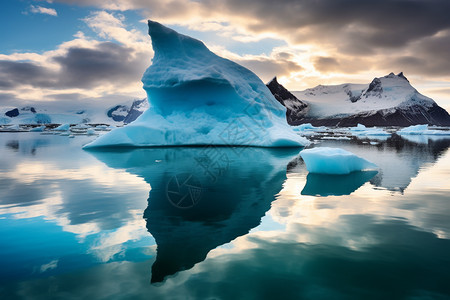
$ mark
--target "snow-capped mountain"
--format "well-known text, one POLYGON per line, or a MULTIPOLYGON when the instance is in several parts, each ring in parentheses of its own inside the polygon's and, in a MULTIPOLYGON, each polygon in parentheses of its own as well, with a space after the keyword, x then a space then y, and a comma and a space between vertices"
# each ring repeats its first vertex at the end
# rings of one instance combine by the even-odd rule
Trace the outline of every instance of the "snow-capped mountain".
POLYGON ((437 105, 434 100, 419 93, 402 73, 396 74, 391 73, 386 76, 374 79, 370 84, 345 84, 329 86, 320 85, 310 89, 292 93, 299 99, 300 115, 304 114, 304 118, 293 120, 288 119, 289 124, 294 125, 305 123, 311 123, 316 126, 355 126, 359 123, 369 126, 406 126, 418 124, 425 124, 445 126, 450 126, 450 116, 446 110, 437 105), (308 106, 305 110, 303 106, 305 102, 308 106))
POLYGON ((0 125, 29 124, 79 124, 83 123, 98 124, 121 125, 130 123, 142 114, 149 106, 147 98, 131 101, 128 103, 121 103, 108 108, 101 103, 81 103, 77 105, 69 107, 63 103, 37 103, 32 106, 6 107, 0 108, 0 125))

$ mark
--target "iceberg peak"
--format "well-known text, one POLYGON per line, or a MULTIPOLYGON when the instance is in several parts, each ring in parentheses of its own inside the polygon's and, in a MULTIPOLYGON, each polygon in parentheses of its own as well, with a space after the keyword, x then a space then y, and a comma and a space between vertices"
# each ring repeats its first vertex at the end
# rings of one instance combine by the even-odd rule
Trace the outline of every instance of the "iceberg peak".
POLYGON ((149 32, 155 54, 151 64, 142 77, 143 87, 147 94, 150 108, 136 120, 124 127, 116 129, 100 137, 84 147, 127 146, 143 147, 148 146, 210 145, 278 147, 304 146, 309 144, 308 140, 296 134, 287 123, 285 118, 286 110, 274 97, 262 81, 251 71, 227 59, 218 56, 212 52, 200 41, 179 33, 156 22, 148 20, 149 32))

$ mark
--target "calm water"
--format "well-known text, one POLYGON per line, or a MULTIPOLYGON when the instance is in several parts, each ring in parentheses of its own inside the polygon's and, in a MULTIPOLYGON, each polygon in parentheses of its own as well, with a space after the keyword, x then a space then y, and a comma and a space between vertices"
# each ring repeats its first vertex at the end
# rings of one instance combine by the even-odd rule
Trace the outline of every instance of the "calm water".
POLYGON ((450 299, 450 139, 429 140, 423 137, 405 140, 395 136, 375 145, 359 140, 324 140, 315 145, 344 148, 380 166, 379 172, 359 172, 344 176, 310 175, 298 155, 300 149, 276 150, 256 148, 164 148, 87 152, 80 148, 93 137, 79 136, 72 138, 34 133, 1 133, 0 142, 0 299, 371 299, 450 299))

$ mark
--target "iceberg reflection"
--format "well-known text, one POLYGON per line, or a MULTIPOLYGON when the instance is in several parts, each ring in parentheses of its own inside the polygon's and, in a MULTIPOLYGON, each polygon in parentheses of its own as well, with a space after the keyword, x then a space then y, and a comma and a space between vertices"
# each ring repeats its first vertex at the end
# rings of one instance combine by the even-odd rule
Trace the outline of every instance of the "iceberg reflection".
POLYGON ((193 267, 197 263, 203 261, 211 250, 249 232, 253 228, 260 224, 261 219, 270 208, 272 202, 281 189, 286 177, 286 169, 288 162, 298 155, 299 149, 278 149, 226 147, 178 147, 174 148, 158 148, 91 151, 93 155, 110 167, 123 169, 144 179, 151 187, 148 200, 148 206, 144 213, 147 228, 157 243, 157 256, 152 268, 152 282, 162 282, 165 277, 193 267))
POLYGON ((365 183, 372 179, 379 171, 358 171, 343 175, 341 175, 308 173, 306 184, 301 193, 302 195, 319 196, 334 196, 349 195, 355 191, 365 183))

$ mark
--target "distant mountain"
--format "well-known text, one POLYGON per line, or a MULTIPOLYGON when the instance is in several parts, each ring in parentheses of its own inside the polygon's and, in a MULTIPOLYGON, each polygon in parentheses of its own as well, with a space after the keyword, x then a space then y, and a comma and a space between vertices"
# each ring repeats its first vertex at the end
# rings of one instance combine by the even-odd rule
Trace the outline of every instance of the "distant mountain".
MULTIPOLYGON (((354 126, 359 123, 369 126, 406 126, 418 124, 425 124, 443 126, 450 126, 450 115, 432 99, 421 94, 413 87, 403 73, 395 74, 391 73, 385 77, 374 78, 370 84, 345 84, 329 86, 320 85, 310 89, 293 93, 298 100, 289 101, 286 106, 288 111, 293 110, 290 114, 299 118, 287 118, 288 124, 295 125, 306 123, 311 123, 316 126, 354 126), (295 105, 299 106, 299 111, 295 110, 295 105)), ((277 98, 276 92, 281 86, 276 89, 268 87, 277 98)), ((267 86, 275 84, 271 82, 267 86)))
POLYGON ((76 108, 63 105, 55 105, 52 103, 43 104, 39 103, 34 106, 18 107, 8 107, 0 108, 0 125, 15 124, 71 124, 90 123, 99 124, 122 125, 130 123, 139 117, 148 107, 148 100, 146 98, 132 101, 131 105, 128 103, 121 103, 105 109, 103 105, 99 104, 91 105, 87 105, 79 104, 76 108))

